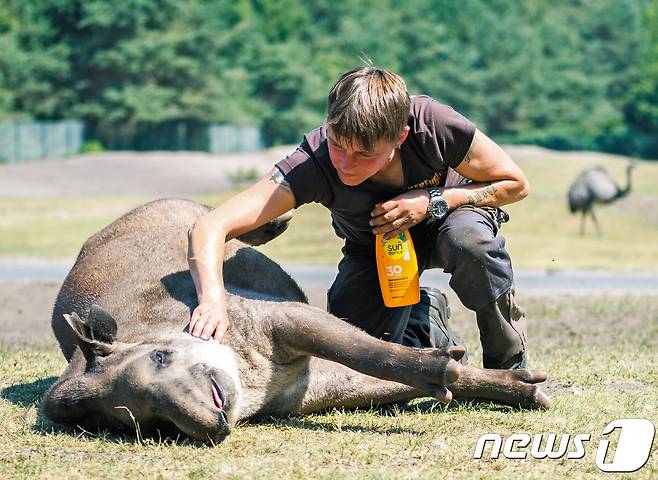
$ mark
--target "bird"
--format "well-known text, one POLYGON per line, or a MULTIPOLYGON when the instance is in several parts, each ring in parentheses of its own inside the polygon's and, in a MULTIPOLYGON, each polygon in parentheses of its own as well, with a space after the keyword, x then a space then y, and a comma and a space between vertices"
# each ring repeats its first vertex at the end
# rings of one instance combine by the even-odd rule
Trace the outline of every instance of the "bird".
POLYGON ((590 215, 598 233, 599 237, 603 236, 601 229, 595 214, 594 208, 596 204, 609 204, 629 194, 631 190, 631 183, 632 171, 637 167, 637 160, 631 160, 626 169, 627 184, 622 189, 604 167, 600 166, 591 167, 581 172, 574 180, 569 188, 567 196, 569 207, 571 213, 582 212, 581 220, 580 235, 584 235, 585 223, 586 215, 590 215))

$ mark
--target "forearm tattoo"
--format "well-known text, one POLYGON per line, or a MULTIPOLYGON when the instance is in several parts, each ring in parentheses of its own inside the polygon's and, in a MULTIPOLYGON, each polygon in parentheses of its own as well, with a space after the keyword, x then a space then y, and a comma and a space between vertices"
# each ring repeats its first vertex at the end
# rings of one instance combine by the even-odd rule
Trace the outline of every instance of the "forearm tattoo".
POLYGON ((467 201, 469 205, 480 205, 486 200, 492 197, 495 197, 497 190, 495 186, 489 184, 483 188, 474 190, 468 193, 467 197, 467 201))
POLYGON ((274 167, 270 173, 270 177, 269 180, 273 183, 280 186, 292 194, 292 191, 289 183, 285 177, 282 173, 278 168, 274 167))
POLYGON ((476 131, 471 144, 468 151, 463 159, 463 162, 468 164, 471 160, 472 153, 475 147, 478 142, 478 134, 477 129, 476 131))

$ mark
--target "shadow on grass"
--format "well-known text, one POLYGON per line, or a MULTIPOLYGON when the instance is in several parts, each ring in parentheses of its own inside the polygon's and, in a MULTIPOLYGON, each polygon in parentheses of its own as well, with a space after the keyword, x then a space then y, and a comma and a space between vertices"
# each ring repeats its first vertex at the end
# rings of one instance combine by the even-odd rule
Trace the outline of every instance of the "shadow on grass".
POLYGON ((470 410, 476 411, 501 412, 508 412, 518 410, 524 410, 521 408, 497 403, 490 400, 468 399, 455 397, 450 404, 446 406, 431 399, 425 399, 406 407, 407 411, 423 413, 431 413, 439 411, 451 411, 455 410, 459 411, 470 410))
MULTIPOLYGON (((272 418, 258 420, 251 420, 243 425, 273 425, 277 427, 332 432, 344 432, 375 434, 385 435, 398 434, 422 435, 423 433, 411 428, 381 426, 367 425, 369 426, 342 424, 339 427, 335 422, 320 421, 317 417, 309 416, 302 417, 272 418)), ((357 411, 350 411, 353 413, 357 411)))
MULTIPOLYGON (((56 425, 38 415, 32 431, 42 434, 68 434, 80 439, 99 440, 121 444, 128 443, 160 445, 209 447, 213 445, 186 437, 174 431, 161 431, 136 433, 128 431, 111 432, 106 430, 88 431, 79 427, 56 425)), ((245 422, 243 426, 254 425, 273 425, 277 427, 331 432, 342 431, 360 433, 385 435, 398 434, 420 435, 424 433, 414 429, 395 426, 362 425, 345 423, 340 425, 334 422, 324 420, 312 414, 305 416, 293 416, 282 418, 266 418, 245 422)), ((411 404, 399 403, 384 405, 368 409, 346 409, 344 413, 373 413, 379 416, 394 417, 403 412, 422 413, 435 413, 458 409, 485 409, 489 411, 511 410, 511 407, 473 400, 455 400, 447 407, 429 398, 416 401, 411 404)), ((37 407, 42 396, 54 384, 58 377, 52 376, 31 382, 14 384, 3 389, 0 393, 1 398, 23 408, 37 407)), ((330 409, 318 414, 331 413, 330 409)))
POLYGON ((27 383, 18 383, 5 388, 0 393, 0 398, 4 399, 18 406, 26 408, 37 403, 46 391, 54 384, 58 377, 52 376, 27 383))

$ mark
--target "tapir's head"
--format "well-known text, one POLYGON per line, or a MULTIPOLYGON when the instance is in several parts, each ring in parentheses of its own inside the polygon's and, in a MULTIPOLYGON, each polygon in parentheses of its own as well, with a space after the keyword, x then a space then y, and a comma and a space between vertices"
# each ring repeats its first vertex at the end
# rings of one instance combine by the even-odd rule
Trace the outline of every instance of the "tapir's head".
POLYGON ((71 425, 94 426, 134 431, 139 430, 142 434, 185 435, 202 441, 219 443, 228 435, 238 415, 240 384, 235 357, 231 349, 214 341, 205 341, 184 333, 159 336, 154 333, 153 340, 136 343, 117 342, 117 322, 106 312, 94 304, 86 321, 74 313, 64 316, 73 331, 86 363, 84 370, 70 368, 47 393, 42 405, 43 413, 54 422, 71 425))

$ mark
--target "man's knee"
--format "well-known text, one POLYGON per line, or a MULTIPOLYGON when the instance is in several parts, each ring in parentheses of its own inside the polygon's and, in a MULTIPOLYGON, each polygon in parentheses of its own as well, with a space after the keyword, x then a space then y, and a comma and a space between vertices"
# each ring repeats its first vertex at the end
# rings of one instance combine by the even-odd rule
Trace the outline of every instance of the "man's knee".
POLYGON ((505 248, 505 238, 497 234, 493 221, 473 209, 457 210, 450 215, 445 224, 439 229, 435 251, 429 264, 430 269, 435 266, 442 267, 446 273, 452 274, 450 285, 467 308, 476 310, 493 301, 503 292, 510 288, 513 281, 513 274, 510 256, 505 248))
POLYGON ((489 257, 504 248, 503 244, 489 232, 475 226, 459 226, 461 227, 449 229, 441 238, 440 247, 447 255, 451 261, 450 263, 461 263, 464 261, 480 263, 484 263, 489 257))

